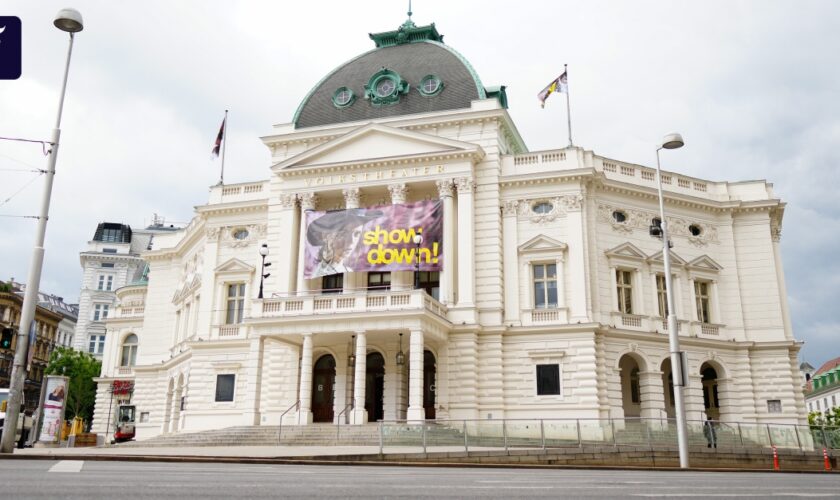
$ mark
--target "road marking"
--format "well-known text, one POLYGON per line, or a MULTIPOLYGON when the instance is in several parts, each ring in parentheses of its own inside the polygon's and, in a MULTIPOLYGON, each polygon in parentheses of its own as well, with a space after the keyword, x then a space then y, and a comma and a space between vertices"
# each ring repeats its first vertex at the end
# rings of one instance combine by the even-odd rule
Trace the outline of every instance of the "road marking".
POLYGON ((47 472, 56 472, 75 473, 79 473, 84 465, 84 461, 76 460, 61 460, 51 467, 47 472))

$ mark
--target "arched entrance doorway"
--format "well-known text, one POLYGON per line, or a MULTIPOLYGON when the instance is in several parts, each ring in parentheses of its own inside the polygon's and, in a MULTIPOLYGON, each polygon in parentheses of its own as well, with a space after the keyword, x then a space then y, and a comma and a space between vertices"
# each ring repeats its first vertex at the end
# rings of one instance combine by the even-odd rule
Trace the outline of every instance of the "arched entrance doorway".
POLYGON ((383 420, 384 416, 384 388, 385 362, 383 356, 377 352, 367 354, 366 363, 365 407, 368 417, 368 421, 373 422, 383 420))
POLYGON ((314 422, 332 422, 334 415, 334 401, 335 369, 336 363, 334 358, 331 354, 327 354, 320 357, 315 364, 313 370, 313 379, 311 409, 314 422))
POLYGON ((435 406, 436 378, 436 361, 432 352, 428 350, 424 350, 424 367, 423 404, 425 412, 425 419, 432 420, 436 418, 435 406))
POLYGON ((669 357, 661 363, 662 381, 662 386, 664 390, 664 399, 665 409, 668 418, 675 418, 675 402, 673 376, 671 368, 671 361, 669 357))
POLYGON ((641 416, 641 400, 640 369, 639 364, 635 358, 629 354, 625 354, 619 361, 620 376, 622 397, 622 406, 625 418, 636 418, 641 416))
POLYGON ((718 374, 714 367, 707 363, 703 363, 700 370, 702 383, 704 404, 706 416, 714 420, 720 420, 720 408, 718 392, 719 392, 718 379, 718 374))

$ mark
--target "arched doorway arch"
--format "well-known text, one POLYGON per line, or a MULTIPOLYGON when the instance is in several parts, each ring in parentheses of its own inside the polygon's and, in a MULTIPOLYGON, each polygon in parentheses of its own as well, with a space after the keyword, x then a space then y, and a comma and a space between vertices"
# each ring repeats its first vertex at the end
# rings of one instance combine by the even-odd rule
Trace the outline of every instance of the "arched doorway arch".
POLYGON ((170 426, 172 411, 172 402, 174 390, 174 378, 170 378, 169 381, 166 396, 164 411, 163 432, 166 433, 170 431, 170 426))
POLYGON ((376 351, 367 354, 366 361, 365 407, 368 417, 368 421, 373 422, 384 419, 384 393, 385 361, 383 355, 376 351))
POLYGON ((640 377, 640 373, 647 367, 643 359, 631 353, 626 353, 619 359, 618 366, 620 373, 620 379, 622 399, 622 407, 625 418, 637 418, 641 416, 642 410, 642 395, 640 377))
POLYGON ((313 367, 311 409, 314 422, 332 422, 334 417, 334 396, 335 386, 336 364, 335 358, 330 354, 324 354, 318 358, 313 367))
POLYGON ((706 417, 715 420, 721 420, 721 400, 720 395, 721 389, 719 381, 720 368, 709 362, 704 362, 700 368, 704 406, 706 417))
POLYGON ((661 366, 663 394, 665 410, 668 418, 671 419, 676 418, 673 374, 671 367, 671 360, 669 356, 662 361, 661 366))

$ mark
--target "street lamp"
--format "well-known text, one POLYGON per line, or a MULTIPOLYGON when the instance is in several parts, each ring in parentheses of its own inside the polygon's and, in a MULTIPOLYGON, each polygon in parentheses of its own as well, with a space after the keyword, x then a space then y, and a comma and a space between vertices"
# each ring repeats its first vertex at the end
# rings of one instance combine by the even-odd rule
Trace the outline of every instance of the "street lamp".
POLYGON ((268 245, 264 243, 259 250, 259 252, 262 258, 261 278, 258 298, 263 300, 263 285, 264 279, 269 277, 271 273, 265 273, 265 268, 270 266, 272 264, 264 261, 269 254, 269 250, 268 245))
POLYGON ((423 236, 420 234, 415 234, 413 237, 413 241, 415 245, 415 273, 414 288, 419 290, 420 286, 420 247, 423 241, 423 236))
POLYGON ((686 384, 686 374, 683 354, 680 350, 671 273, 670 244, 668 236, 668 226, 664 208, 659 151, 663 149, 677 149, 683 146, 684 142, 680 134, 672 133, 665 136, 661 144, 656 150, 658 198, 660 213, 659 224, 651 226, 651 235, 662 237, 663 249, 663 258, 666 288, 666 295, 668 307, 667 314, 671 367, 674 383, 674 400, 677 430, 680 468, 689 468, 688 444, 686 428, 683 388, 686 384))
POLYGON ((60 126, 75 33, 82 31, 83 23, 81 14, 74 9, 67 8, 59 11, 54 20, 55 27, 62 31, 69 33, 69 43, 55 125, 51 135, 47 169, 45 173, 45 179, 41 209, 38 219, 36 236, 24 299, 22 306, 17 346, 12 371, 7 412, 5 417, 3 437, 0 441, 0 453, 12 453, 24 382, 29 328, 34 318, 40 283, 44 254, 44 243, 59 143, 60 135, 60 126))

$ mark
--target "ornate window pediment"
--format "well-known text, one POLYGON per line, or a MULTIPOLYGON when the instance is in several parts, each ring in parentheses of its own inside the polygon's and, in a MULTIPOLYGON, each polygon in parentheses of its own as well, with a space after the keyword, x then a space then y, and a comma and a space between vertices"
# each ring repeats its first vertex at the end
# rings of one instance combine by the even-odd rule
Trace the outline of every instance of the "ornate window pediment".
POLYGON ((695 271, 703 271, 716 273, 722 270, 724 268, 708 256, 704 255, 693 260, 687 264, 688 268, 695 271))
POLYGON ((548 254, 559 254, 563 252, 568 248, 566 244, 557 240, 541 234, 529 240, 518 247, 519 255, 548 254))
MULTIPOLYGON (((654 265, 664 266, 663 252, 664 251, 660 250, 646 259, 649 264, 654 265)), ((685 267, 687 264, 687 262, 673 251, 671 251, 670 254, 671 263, 672 267, 685 267)))
POLYGON ((628 242, 619 245, 609 250, 605 251, 606 256, 612 261, 633 263, 634 267, 639 265, 643 260, 644 262, 647 258, 646 254, 633 244, 628 242))
POLYGON ((239 259, 235 258, 231 258, 217 267, 215 270, 216 274, 253 274, 255 271, 255 267, 250 265, 239 259))

